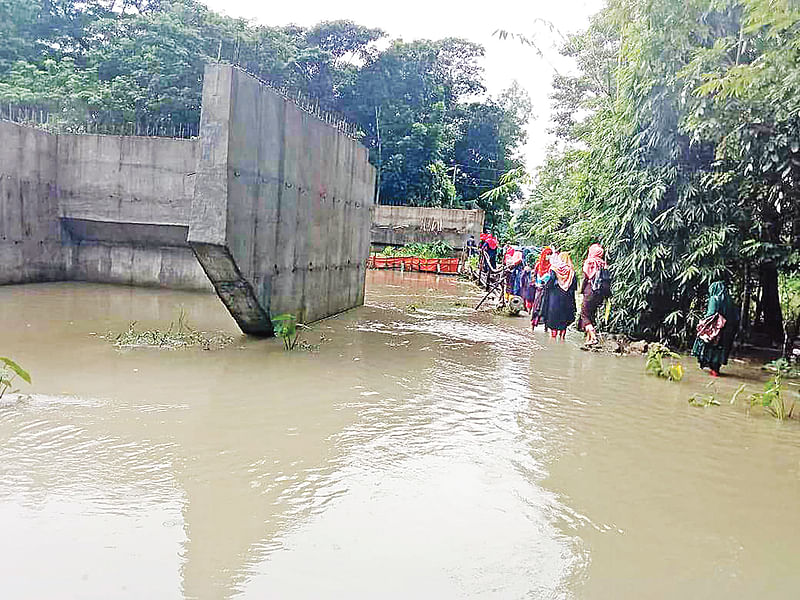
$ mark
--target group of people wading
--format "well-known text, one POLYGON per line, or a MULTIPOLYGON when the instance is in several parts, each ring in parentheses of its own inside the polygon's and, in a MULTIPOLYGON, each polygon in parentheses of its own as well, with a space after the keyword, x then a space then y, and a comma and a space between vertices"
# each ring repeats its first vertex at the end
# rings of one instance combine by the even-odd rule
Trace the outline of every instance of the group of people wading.
MULTIPOLYGON (((521 293, 527 309, 531 316, 531 326, 534 330, 541 322, 554 338, 564 339, 568 326, 575 321, 576 311, 575 295, 578 288, 578 280, 571 256, 568 252, 557 252, 550 247, 545 247, 541 252, 535 264, 523 267, 521 293)), ((586 334, 586 345, 597 344, 596 317, 599 308, 610 295, 611 281, 608 269, 603 257, 605 252, 599 244, 592 244, 583 263, 580 289, 583 299, 577 325, 578 329, 586 334)))
MULTIPOLYGON (((501 266, 497 266, 498 240, 491 234, 481 234, 480 245, 467 244, 471 251, 480 251, 480 268, 482 272, 500 274, 505 300, 520 296, 530 316, 532 331, 541 323, 554 339, 565 340, 567 329, 576 319, 576 292, 580 291, 583 299, 576 327, 585 334, 585 343, 590 346, 598 343, 596 320, 599 309, 611 295, 611 277, 602 246, 596 243, 591 245, 583 262, 580 288, 571 256, 568 252, 559 252, 551 247, 542 248, 538 256, 528 248, 505 247, 501 266)), ((713 378, 718 376, 721 367, 727 363, 738 328, 738 317, 736 308, 729 296, 724 282, 718 281, 709 285, 709 297, 706 315, 697 328, 697 336, 692 351, 702 369, 708 369, 713 378)), ((487 290, 491 287, 487 276, 487 290)))
MULTIPOLYGON (((496 267, 497 241, 491 234, 482 234, 480 246, 482 270, 502 272, 505 298, 516 296, 523 298, 525 309, 529 312, 533 331, 540 323, 556 339, 564 340, 568 326, 576 319, 576 294, 579 280, 569 252, 559 252, 551 247, 546 247, 540 251, 538 258, 528 249, 506 248, 501 268, 496 267)), ((589 249, 582 268, 580 290, 583 300, 577 324, 578 329, 586 334, 586 345, 597 344, 596 318, 598 310, 605 300, 610 297, 611 281, 602 246, 594 243, 589 249)))

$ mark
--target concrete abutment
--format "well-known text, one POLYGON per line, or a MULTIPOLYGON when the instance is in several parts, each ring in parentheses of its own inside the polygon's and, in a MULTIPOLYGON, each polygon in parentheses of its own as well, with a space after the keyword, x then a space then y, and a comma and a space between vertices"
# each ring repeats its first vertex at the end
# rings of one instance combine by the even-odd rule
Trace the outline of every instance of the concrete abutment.
POLYGON ((215 291, 245 334, 272 335, 271 316, 290 312, 302 322, 314 321, 363 304, 366 259, 369 249, 375 175, 366 147, 293 104, 253 77, 230 65, 210 64, 205 72, 200 137, 192 140, 90 135, 56 134, 0 121, 0 284, 75 280, 215 291))

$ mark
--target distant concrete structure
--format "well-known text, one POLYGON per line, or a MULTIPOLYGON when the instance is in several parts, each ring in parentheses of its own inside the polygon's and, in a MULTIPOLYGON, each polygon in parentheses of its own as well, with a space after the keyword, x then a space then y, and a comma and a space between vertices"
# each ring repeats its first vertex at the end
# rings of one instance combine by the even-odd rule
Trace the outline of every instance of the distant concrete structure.
POLYGON ((410 243, 429 243, 443 240, 456 249, 461 248, 469 235, 475 235, 476 241, 483 230, 485 213, 481 209, 470 210, 400 206, 380 206, 375 206, 371 234, 371 243, 380 246, 392 245, 399 246, 410 243))
POLYGON ((245 334, 271 335, 271 315, 290 312, 307 323, 362 304, 375 178, 366 147, 300 108, 237 68, 215 64, 206 67, 200 137, 192 140, 94 135, 53 134, 7 122, 0 122, 0 284, 72 280, 197 290, 215 290, 245 334))

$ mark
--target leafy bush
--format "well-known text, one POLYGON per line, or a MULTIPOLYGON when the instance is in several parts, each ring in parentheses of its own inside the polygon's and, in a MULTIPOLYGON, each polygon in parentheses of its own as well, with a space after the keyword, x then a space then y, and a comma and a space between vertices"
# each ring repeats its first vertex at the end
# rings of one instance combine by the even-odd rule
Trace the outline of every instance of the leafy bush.
POLYGON ((450 257, 454 252, 453 248, 444 241, 437 241, 432 243, 411 243, 398 248, 391 246, 386 246, 380 254, 387 257, 407 257, 411 256, 425 259, 444 258, 450 257))

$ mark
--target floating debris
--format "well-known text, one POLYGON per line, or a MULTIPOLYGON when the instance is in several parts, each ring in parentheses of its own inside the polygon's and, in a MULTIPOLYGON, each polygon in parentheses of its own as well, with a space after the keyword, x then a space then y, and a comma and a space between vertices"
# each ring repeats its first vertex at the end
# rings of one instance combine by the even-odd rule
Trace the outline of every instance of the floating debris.
POLYGON ((200 348, 204 350, 219 350, 229 345, 235 340, 232 335, 222 332, 205 332, 194 329, 188 322, 185 312, 181 310, 177 322, 171 322, 167 330, 152 329, 142 330, 136 330, 137 321, 130 323, 127 331, 119 334, 109 333, 105 338, 112 341, 117 348, 150 348, 169 349, 200 348))

